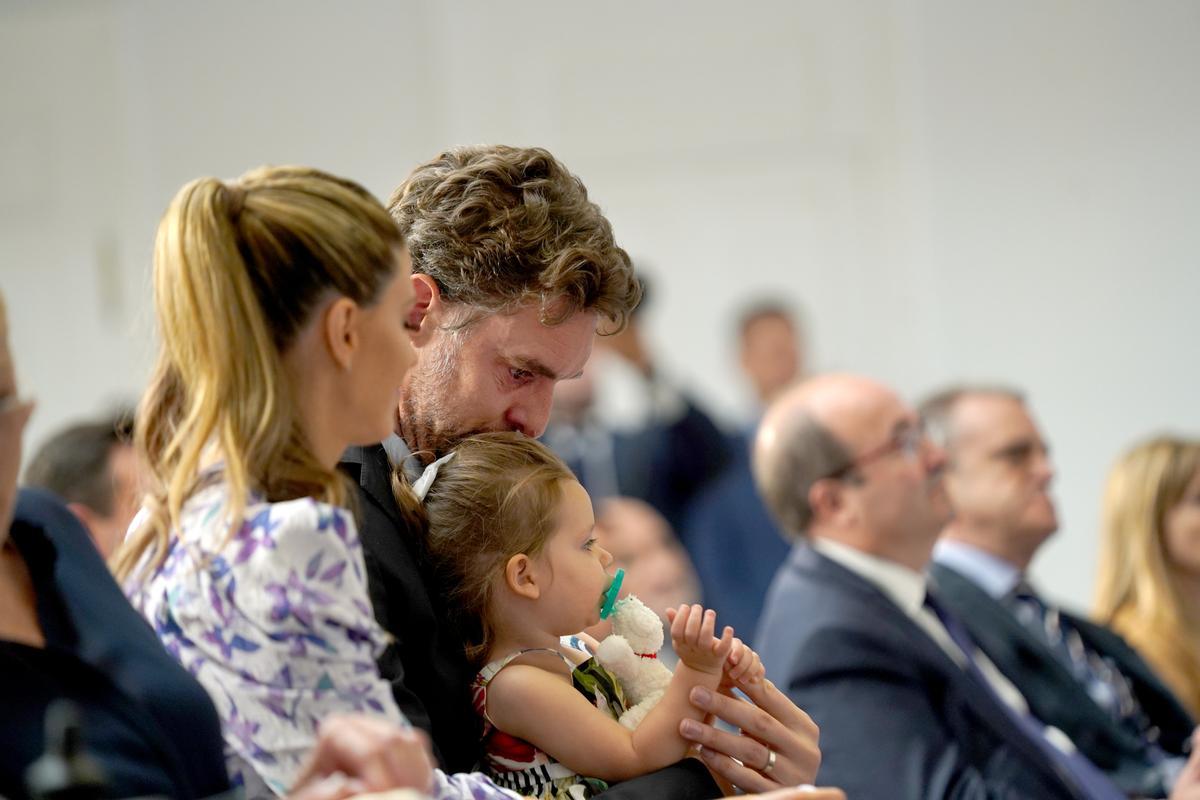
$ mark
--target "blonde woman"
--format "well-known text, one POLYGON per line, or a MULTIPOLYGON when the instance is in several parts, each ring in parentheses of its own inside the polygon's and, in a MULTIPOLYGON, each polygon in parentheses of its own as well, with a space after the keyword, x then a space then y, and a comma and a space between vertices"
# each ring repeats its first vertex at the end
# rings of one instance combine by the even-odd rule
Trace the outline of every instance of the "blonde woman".
MULTIPOLYGON (((308 168, 284 167, 255 170, 232 182, 201 178, 180 189, 159 225, 154 260, 154 294, 162 345, 155 372, 139 409, 137 444, 152 479, 148 496, 112 566, 136 607, 148 618, 166 648, 207 688, 221 719, 230 776, 251 797, 283 795, 305 774, 304 759, 320 737, 320 722, 338 713, 355 712, 402 724, 388 684, 379 678, 374 659, 386 643, 369 607, 361 549, 337 460, 346 446, 380 441, 393 430, 396 394, 413 357, 405 320, 412 302, 410 260, 398 229, 379 203, 358 185, 308 168)), ((443 776, 432 776, 427 749, 415 734, 406 731, 379 753, 371 788, 395 782, 457 796, 443 776)))
POLYGON ((1103 515, 1103 539, 1096 598, 1096 614, 1100 621, 1116 630, 1132 644, 1167 683, 1194 718, 1200 718, 1200 441, 1164 436, 1141 443, 1122 456, 1110 473, 1104 498, 1103 515))

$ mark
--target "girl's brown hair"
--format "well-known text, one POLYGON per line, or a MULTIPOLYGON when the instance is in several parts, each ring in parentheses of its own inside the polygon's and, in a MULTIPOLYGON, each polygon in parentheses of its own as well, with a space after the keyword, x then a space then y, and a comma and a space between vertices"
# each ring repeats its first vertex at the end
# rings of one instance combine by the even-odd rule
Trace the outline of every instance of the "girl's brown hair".
POLYGON ((564 480, 575 480, 571 470, 546 446, 519 433, 503 432, 472 436, 457 444, 452 458, 441 466, 422 505, 402 478, 394 480, 393 486, 398 502, 411 520, 423 522, 428 550, 450 589, 453 607, 459 608, 468 658, 477 665, 485 658, 495 635, 487 617, 494 587, 508 558, 521 553, 536 558, 555 528, 564 480))
POLYGON ((157 569, 167 554, 171 531, 178 526, 183 503, 195 491, 201 467, 208 460, 220 460, 229 489, 231 531, 237 527, 251 489, 272 502, 308 496, 339 505, 347 499, 344 478, 317 462, 301 430, 283 355, 323 300, 338 294, 365 306, 375 301, 395 271, 397 249, 404 243, 400 231, 380 203, 356 183, 305 167, 263 167, 229 183, 206 177, 187 184, 174 198, 159 225, 154 253, 154 294, 161 346, 154 373, 137 412, 136 444, 148 472, 149 486, 142 521, 114 556, 112 566, 119 580, 128 578, 149 552, 148 569, 157 569))

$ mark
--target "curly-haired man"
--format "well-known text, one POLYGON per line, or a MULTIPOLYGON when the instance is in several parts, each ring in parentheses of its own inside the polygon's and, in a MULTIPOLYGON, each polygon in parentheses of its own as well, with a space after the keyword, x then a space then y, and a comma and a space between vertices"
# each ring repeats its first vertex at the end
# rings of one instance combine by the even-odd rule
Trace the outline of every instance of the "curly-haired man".
MULTIPOLYGON (((412 259, 416 304, 408 320, 418 359, 398 397, 397 435, 380 446, 349 451, 342 466, 359 482, 361 527, 374 613, 395 639, 380 661, 381 671, 392 683, 399 705, 412 722, 430 733, 441 764, 450 771, 469 771, 479 756, 479 725, 467 690, 473 676, 445 600, 447 593, 429 567, 416 530, 392 497, 392 470, 410 473, 472 433, 514 429, 537 438, 546 428, 554 383, 577 376, 587 361, 595 334, 620 330, 641 296, 628 255, 614 242, 611 227, 580 181, 545 149, 481 146, 453 149, 418 167, 393 195, 388 207, 403 231, 412 259)), ((819 757, 814 724, 771 686, 756 690, 758 707, 719 695, 694 699, 697 705, 758 736, 752 739, 700 724, 683 735, 704 745, 705 762, 718 777, 755 792, 812 780, 819 757)), ((636 796, 698 796, 716 791, 706 776, 686 767, 626 783, 636 796)))

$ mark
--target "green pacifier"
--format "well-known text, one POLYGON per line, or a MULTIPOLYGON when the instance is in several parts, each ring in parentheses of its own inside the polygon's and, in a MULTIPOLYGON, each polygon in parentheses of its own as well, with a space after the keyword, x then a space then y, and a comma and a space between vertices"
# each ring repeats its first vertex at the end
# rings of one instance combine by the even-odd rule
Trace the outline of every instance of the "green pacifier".
POLYGON ((625 572, 623 568, 618 568, 609 587, 602 597, 602 602, 600 610, 600 619, 607 619, 613 612, 623 580, 625 572))

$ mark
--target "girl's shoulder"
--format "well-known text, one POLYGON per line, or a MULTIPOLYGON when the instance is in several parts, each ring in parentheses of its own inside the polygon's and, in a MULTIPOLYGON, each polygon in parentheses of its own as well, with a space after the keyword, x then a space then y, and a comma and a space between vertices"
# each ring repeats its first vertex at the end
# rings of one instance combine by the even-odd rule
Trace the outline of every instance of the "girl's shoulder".
MULTIPOLYGON (((477 674, 476 684, 485 687, 500 676, 545 673, 559 679, 565 678, 569 680, 580 661, 588 658, 586 654, 573 651, 565 653, 558 649, 546 647, 520 650, 489 661, 477 674)), ((509 683, 515 679, 504 677, 502 682, 509 683)), ((516 678, 515 680, 528 680, 528 678, 516 678)))

